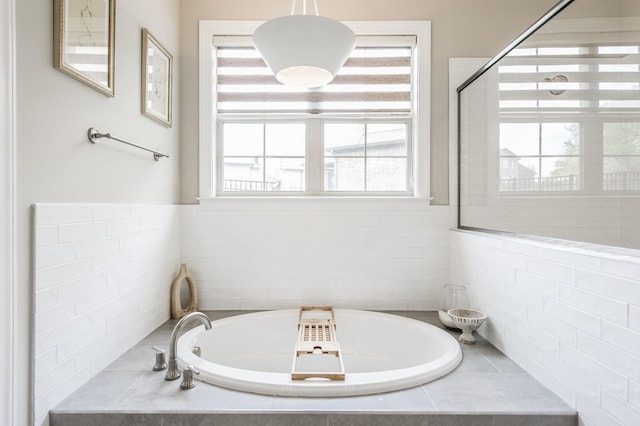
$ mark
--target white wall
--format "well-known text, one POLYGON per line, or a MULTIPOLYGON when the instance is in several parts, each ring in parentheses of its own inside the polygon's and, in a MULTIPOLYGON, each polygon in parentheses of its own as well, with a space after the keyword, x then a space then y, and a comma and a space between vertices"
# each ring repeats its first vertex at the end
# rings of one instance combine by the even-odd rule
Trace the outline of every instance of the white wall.
POLYGON ((448 206, 429 206, 425 200, 363 200, 329 199, 307 200, 285 199, 273 200, 227 199, 212 201, 199 206, 185 206, 182 230, 182 258, 198 283, 201 309, 268 309, 296 307, 307 304, 326 304, 341 307, 368 309, 437 310, 441 287, 449 282, 448 234, 452 215, 448 206))
POLYGON ((179 268, 180 246, 180 206, 109 204, 37 204, 35 208, 34 242, 35 246, 34 275, 34 418, 37 425, 46 424, 48 411, 105 367, 169 318, 169 296, 171 283, 179 268))
POLYGON ((598 426, 640 425, 640 254, 630 249, 616 254, 590 246, 552 244, 540 241, 494 236, 487 234, 451 231, 451 283, 468 286, 473 307, 488 314, 488 318, 478 332, 578 411, 582 424, 598 426))
POLYGON ((175 204, 179 198, 179 134, 180 112, 178 106, 180 73, 179 38, 180 0, 137 0, 117 2, 115 72, 115 98, 105 96, 53 68, 53 2, 16 1, 16 32, 17 160, 16 164, 17 282, 15 290, 17 302, 14 320, 18 326, 15 345, 17 354, 15 367, 16 387, 15 399, 18 403, 16 424, 29 425, 30 380, 29 375, 32 283, 31 278, 31 204, 45 202, 68 203, 72 202, 149 203, 175 204), (140 114, 141 29, 146 26, 174 55, 174 128, 168 129, 140 114), (85 136, 89 126, 166 152, 172 157, 155 163, 148 153, 115 143, 91 144, 85 136))

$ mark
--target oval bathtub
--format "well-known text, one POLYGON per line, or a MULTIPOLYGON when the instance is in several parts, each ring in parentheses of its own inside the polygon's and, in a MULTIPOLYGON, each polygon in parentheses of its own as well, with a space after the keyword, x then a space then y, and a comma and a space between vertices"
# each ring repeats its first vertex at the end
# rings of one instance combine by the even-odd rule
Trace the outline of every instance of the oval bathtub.
POLYGON ((461 347, 456 339, 437 327, 412 319, 383 313, 341 309, 335 309, 336 330, 344 362, 345 380, 312 379, 291 380, 292 361, 297 337, 298 309, 289 309, 245 314, 214 321, 210 331, 201 326, 191 330, 178 339, 177 354, 179 366, 183 367, 190 364, 200 371, 198 379, 212 384, 237 390, 273 395, 316 397, 348 396, 379 393, 417 386, 445 375, 457 367, 462 359, 461 347), (201 347, 201 357, 193 355, 192 347, 201 347))

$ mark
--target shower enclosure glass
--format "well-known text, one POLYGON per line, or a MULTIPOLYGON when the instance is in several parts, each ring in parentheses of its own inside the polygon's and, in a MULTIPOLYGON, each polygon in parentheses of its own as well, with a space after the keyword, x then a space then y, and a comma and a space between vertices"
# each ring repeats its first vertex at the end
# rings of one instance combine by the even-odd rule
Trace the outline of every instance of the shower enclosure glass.
POLYGON ((640 5, 638 1, 576 2, 563 0, 507 48, 458 88, 459 106, 459 227, 466 229, 478 229, 525 234, 630 248, 640 249, 640 5))

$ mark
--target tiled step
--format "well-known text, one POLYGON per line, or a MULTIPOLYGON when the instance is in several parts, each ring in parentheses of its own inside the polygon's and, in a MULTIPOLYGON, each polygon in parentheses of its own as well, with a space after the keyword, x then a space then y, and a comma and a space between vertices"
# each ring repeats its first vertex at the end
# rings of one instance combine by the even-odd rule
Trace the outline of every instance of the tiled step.
POLYGON ((86 426, 90 425, 111 426, 157 425, 168 426, 263 426, 267 425, 282 426, 372 426, 376 425, 397 426, 574 426, 578 424, 576 415, 562 414, 550 414, 546 415, 536 414, 485 414, 387 413, 310 413, 302 412, 286 413, 274 412, 252 413, 155 413, 124 413, 96 412, 74 413, 61 411, 51 413, 50 426, 86 426))
MULTIPOLYGON (((475 345, 462 345, 464 359, 453 372, 434 381, 409 389, 372 395, 330 398, 283 397, 235 391, 197 381, 195 388, 185 391, 179 389, 180 381, 165 381, 163 372, 150 371, 156 359, 153 345, 166 347, 175 322, 170 321, 148 336, 71 395, 50 412, 50 426, 124 426, 128 425, 235 426, 286 426, 291 425, 314 426, 360 426, 396 425, 404 426, 576 426, 578 421, 576 411, 477 334, 475 345)), ((439 326, 436 312, 393 312, 439 326)), ((225 311, 214 311, 206 313, 213 320, 230 315, 225 311)), ((450 331, 456 337, 460 332, 450 331)))

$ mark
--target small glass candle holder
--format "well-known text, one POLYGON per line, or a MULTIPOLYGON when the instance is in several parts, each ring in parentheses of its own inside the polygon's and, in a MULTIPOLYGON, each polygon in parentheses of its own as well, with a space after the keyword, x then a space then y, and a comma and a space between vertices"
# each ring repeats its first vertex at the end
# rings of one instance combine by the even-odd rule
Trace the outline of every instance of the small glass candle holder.
POLYGON ((438 312, 438 317, 442 324, 449 328, 459 328, 447 312, 451 309, 463 309, 470 308, 467 290, 465 286, 459 285, 444 285, 442 291, 442 299, 441 304, 442 308, 438 312))

